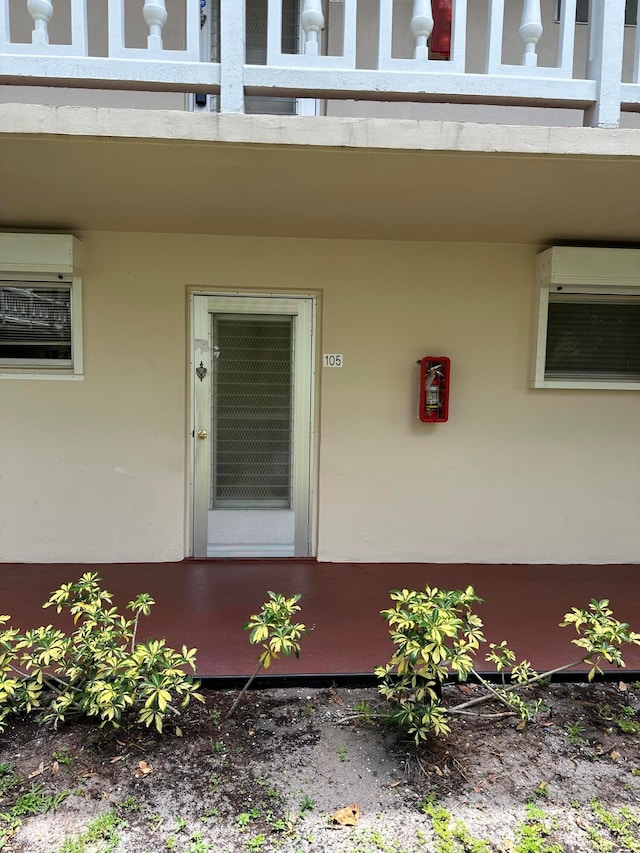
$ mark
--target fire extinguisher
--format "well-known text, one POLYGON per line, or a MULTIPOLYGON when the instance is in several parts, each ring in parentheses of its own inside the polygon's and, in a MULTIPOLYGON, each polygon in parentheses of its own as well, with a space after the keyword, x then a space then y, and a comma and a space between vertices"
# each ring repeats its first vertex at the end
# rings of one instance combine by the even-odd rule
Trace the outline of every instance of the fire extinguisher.
POLYGON ((426 356, 419 360, 420 370, 418 414, 419 420, 425 423, 443 423, 448 420, 449 410, 450 360, 447 356, 426 356))
POLYGON ((441 406, 441 382, 442 374, 440 364, 434 364, 427 370, 425 384, 425 404, 426 414, 428 419, 435 419, 439 417, 441 406))

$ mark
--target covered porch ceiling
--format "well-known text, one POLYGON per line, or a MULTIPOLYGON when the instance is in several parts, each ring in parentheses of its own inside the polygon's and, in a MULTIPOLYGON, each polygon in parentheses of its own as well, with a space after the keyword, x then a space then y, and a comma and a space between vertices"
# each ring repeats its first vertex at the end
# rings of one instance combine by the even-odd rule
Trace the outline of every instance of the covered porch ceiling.
POLYGON ((196 115, 185 113, 14 105, 0 105, 0 226, 8 229, 87 230, 415 241, 497 242, 545 244, 562 241, 640 242, 640 130, 520 127, 389 120, 196 115))

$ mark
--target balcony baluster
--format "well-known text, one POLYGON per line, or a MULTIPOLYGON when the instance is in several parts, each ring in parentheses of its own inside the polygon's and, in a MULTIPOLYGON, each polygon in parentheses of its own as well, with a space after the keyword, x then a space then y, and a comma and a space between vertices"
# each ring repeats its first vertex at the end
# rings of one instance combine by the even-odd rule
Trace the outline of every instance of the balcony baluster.
POLYGON ((426 61, 429 57, 428 41, 431 35, 434 24, 432 9, 431 0, 414 0, 410 29, 415 41, 414 59, 422 61, 426 61))
POLYGON ((300 20, 301 25, 305 35, 305 41, 303 53, 308 56, 316 56, 320 55, 320 33, 324 29, 325 23, 322 7, 322 0, 304 0, 300 20))
POLYGON ((540 0, 524 0, 523 9, 519 34, 525 46, 522 61, 522 65, 526 67, 537 67, 538 62, 537 51, 537 44, 543 33, 541 9, 540 0))
POLYGON ((50 0, 28 0, 27 5, 28 11, 34 22, 34 28, 32 34, 32 44, 37 45, 49 45, 49 39, 48 26, 53 14, 53 6, 50 0))
POLYGON ((163 45, 162 30, 167 20, 167 13, 165 0, 145 0, 143 11, 144 19, 149 28, 149 35, 147 41, 147 46, 149 50, 155 52, 163 50, 163 45))

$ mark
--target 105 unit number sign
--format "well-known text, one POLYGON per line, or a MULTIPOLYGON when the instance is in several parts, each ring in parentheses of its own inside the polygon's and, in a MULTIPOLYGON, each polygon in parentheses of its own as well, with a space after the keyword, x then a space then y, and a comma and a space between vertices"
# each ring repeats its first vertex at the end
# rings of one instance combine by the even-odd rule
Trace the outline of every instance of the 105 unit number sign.
POLYGON ((323 367, 343 367, 343 354, 331 353, 324 353, 323 356, 323 367))

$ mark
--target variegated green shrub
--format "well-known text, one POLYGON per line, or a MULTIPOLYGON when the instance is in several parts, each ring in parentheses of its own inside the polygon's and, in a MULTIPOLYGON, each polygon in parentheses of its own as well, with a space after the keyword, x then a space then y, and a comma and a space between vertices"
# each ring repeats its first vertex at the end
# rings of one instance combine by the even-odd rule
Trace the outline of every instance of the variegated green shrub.
POLYGON ((101 588, 97 573, 86 573, 75 583, 66 583, 52 593, 44 607, 55 607, 58 613, 66 610, 72 615, 75 628, 70 634, 48 625, 21 633, 8 625, 10 617, 0 616, 0 645, 0 731, 10 714, 37 711, 42 721, 56 726, 70 716, 83 715, 119 727, 125 711, 132 709, 137 712, 137 720, 146 726, 154 725, 160 733, 167 713, 180 713, 174 703, 186 706, 191 699, 204 700, 198 692, 199 684, 187 673, 186 667, 195 672, 195 649, 182 648, 180 652, 168 647, 164 639, 136 642, 140 616, 148 616, 155 601, 147 594, 142 594, 127 604, 131 617, 123 616, 112 603, 113 594, 101 588))
POLYGON ((245 684, 227 713, 226 718, 231 716, 242 697, 262 669, 266 669, 282 655, 286 657, 294 656, 299 657, 302 636, 308 632, 303 623, 291 622, 294 615, 301 610, 298 603, 302 595, 296 594, 288 598, 282 594, 268 591, 268 600, 264 603, 260 612, 251 616, 244 629, 250 631, 249 640, 251 644, 259 644, 262 648, 256 668, 245 684))
POLYGON ((396 648, 388 663, 375 669, 375 674, 381 680, 379 692, 395 705, 394 719, 414 736, 416 743, 426 739, 428 733, 445 734, 449 731, 446 711, 440 701, 440 686, 453 670, 463 681, 473 669, 473 657, 484 637, 480 618, 472 612, 472 606, 480 600, 471 586, 464 590, 449 591, 427 586, 424 591, 394 590, 390 594, 394 607, 381 611, 389 626, 390 634, 396 648))
POLYGON ((541 697, 529 698, 521 695, 523 688, 546 682, 557 673, 586 664, 590 667, 587 679, 592 680, 605 664, 625 667, 621 648, 626 645, 640 645, 640 634, 631 630, 629 625, 614 618, 607 599, 592 599, 586 609, 572 608, 559 625, 576 627, 577 637, 571 641, 583 652, 578 659, 543 673, 536 672, 527 659, 516 663, 516 656, 505 641, 491 644, 486 658, 502 676, 502 684, 493 686, 476 671, 475 664, 480 645, 484 640, 482 620, 471 610, 481 600, 470 585, 464 590, 449 591, 427 586, 424 591, 396 590, 389 594, 395 606, 380 612, 387 622, 396 648, 388 664, 376 668, 375 673, 380 680, 379 691, 393 705, 392 718, 410 732, 417 745, 431 734, 446 734, 450 730, 449 720, 452 715, 469 713, 471 707, 490 701, 501 703, 507 714, 515 714, 524 722, 533 719, 544 704, 541 697), (484 694, 452 707, 442 705, 440 685, 452 675, 463 681, 470 676, 485 688, 484 694))

